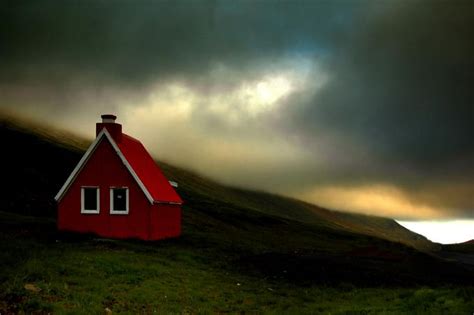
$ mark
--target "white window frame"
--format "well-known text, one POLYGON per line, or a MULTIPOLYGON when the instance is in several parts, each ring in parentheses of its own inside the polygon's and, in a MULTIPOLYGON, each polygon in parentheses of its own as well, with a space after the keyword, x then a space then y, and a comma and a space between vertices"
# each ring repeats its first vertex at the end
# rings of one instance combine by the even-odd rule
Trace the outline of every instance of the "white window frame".
POLYGON ((100 212, 100 187, 96 186, 81 186, 81 214, 99 214, 100 212), (96 190, 96 195, 97 209, 93 210, 84 208, 85 204, 85 196, 84 192, 86 188, 95 188, 96 190))
POLYGON ((119 215, 128 215, 129 213, 129 187, 110 187, 110 214, 119 215), (113 200, 113 193, 115 189, 125 189, 126 191, 126 209, 125 211, 121 210, 116 210, 114 209, 113 200))

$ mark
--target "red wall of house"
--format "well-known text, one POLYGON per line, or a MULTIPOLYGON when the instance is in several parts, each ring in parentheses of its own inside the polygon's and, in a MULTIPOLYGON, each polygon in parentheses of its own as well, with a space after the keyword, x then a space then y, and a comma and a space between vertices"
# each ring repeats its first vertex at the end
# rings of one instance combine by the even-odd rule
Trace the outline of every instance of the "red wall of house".
POLYGON ((125 167, 109 142, 104 138, 61 200, 58 205, 58 228, 62 230, 89 233, 93 233, 103 237, 120 238, 159 239, 165 237, 176 236, 180 234, 181 215, 180 206, 156 205, 151 205, 138 185, 125 167), (100 186, 100 214, 81 214, 81 186, 100 186), (125 186, 129 188, 129 215, 110 214, 110 189, 114 186, 125 186))
POLYGON ((151 207, 150 214, 151 231, 150 238, 155 240, 163 238, 174 237, 178 237, 181 233, 181 206, 177 205, 160 204, 156 204, 151 207))

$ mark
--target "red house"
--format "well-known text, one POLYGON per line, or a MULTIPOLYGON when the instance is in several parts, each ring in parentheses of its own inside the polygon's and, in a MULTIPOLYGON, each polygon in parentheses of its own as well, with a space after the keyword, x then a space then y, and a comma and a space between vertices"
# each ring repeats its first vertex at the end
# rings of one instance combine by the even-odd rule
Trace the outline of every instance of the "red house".
POLYGON ((93 233, 103 237, 114 238, 136 238, 146 240, 156 240, 164 238, 179 236, 181 231, 181 206, 183 202, 142 144, 137 140, 123 133, 121 125, 115 122, 117 116, 111 115, 102 115, 102 122, 96 124, 96 138, 90 146, 60 190, 54 198, 58 203, 58 230, 89 233, 93 233))

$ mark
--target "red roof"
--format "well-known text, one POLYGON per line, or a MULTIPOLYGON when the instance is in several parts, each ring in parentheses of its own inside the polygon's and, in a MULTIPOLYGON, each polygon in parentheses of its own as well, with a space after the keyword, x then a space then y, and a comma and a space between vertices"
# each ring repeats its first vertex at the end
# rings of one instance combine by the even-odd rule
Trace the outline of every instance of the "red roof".
POLYGON ((182 203, 182 200, 175 191, 151 156, 147 151, 140 141, 123 133, 122 136, 121 141, 117 141, 116 143, 122 153, 152 197, 155 202, 163 202, 182 203))

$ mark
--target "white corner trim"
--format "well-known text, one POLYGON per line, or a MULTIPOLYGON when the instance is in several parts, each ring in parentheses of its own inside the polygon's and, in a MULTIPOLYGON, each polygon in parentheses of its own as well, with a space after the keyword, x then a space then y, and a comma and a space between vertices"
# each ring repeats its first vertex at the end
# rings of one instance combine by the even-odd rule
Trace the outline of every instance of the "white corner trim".
POLYGON ((178 187, 178 183, 174 181, 168 180, 170 181, 168 181, 171 186, 177 188, 178 187))
POLYGON ((97 186, 81 186, 81 214, 99 214, 100 212, 100 188, 97 186), (96 199, 97 209, 94 210, 90 209, 85 209, 85 204, 84 189, 86 188, 95 188, 96 190, 96 199))
POLYGON ((129 188, 127 187, 110 187, 110 214, 121 215, 128 215, 129 213, 129 188), (126 191, 126 209, 125 211, 121 210, 115 210, 114 206, 113 197, 113 193, 115 189, 125 189, 126 191))
POLYGON ((55 197, 55 201, 59 201, 63 196, 87 161, 88 161, 93 152, 95 151, 103 137, 106 137, 121 160, 137 183, 151 204, 154 202, 153 198, 142 182, 133 169, 107 130, 104 127, 89 147, 86 152, 68 178, 60 190, 55 197))

